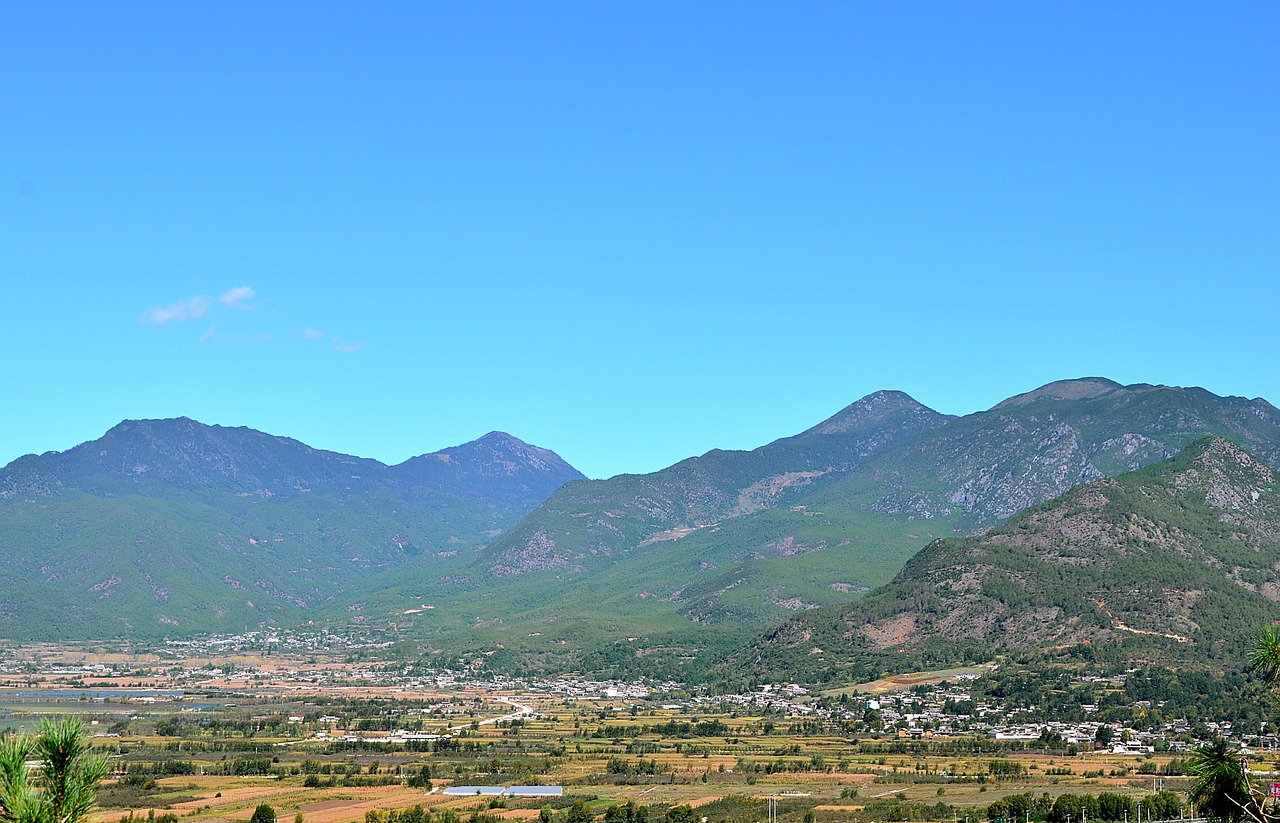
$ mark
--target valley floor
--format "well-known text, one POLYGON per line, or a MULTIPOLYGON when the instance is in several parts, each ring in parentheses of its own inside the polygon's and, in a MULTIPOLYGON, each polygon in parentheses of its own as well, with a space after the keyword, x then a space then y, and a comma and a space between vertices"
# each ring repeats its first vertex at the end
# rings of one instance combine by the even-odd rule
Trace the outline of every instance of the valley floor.
MULTIPOLYGON (((821 696, 784 683, 741 695, 696 695, 675 684, 593 682, 572 678, 527 682, 463 673, 419 672, 368 650, 281 649, 248 643, 215 652, 207 647, 177 652, 46 645, 9 648, 0 653, 0 724, 11 731, 31 730, 42 716, 75 714, 85 720, 95 745, 110 753, 114 776, 101 788, 99 821, 173 816, 201 821, 247 820, 259 803, 272 804, 281 820, 300 817, 307 823, 392 823, 385 814, 419 805, 434 819, 527 819, 550 813, 570 823, 589 813, 619 815, 609 807, 627 803, 646 807, 653 819, 757 822, 774 799, 783 820, 846 821, 979 819, 1031 803, 1020 816, 1058 823, 1064 795, 1116 795, 1121 808, 1150 815, 1153 803, 1187 817, 1184 741, 1145 736, 1102 723, 1013 725, 1011 717, 961 732, 946 729, 942 708, 959 702, 981 670, 916 673, 821 696), (562 785, 564 796, 530 800, 445 794, 448 787, 538 785, 562 785)), ((1255 769, 1270 772, 1269 761, 1259 756, 1255 769)))

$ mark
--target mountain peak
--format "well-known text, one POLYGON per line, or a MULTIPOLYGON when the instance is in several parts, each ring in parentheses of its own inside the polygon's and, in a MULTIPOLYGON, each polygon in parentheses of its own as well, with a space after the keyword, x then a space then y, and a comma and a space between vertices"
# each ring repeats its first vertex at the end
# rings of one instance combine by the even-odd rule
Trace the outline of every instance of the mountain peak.
POLYGON ((493 445, 502 445, 522 447, 529 447, 529 444, 510 434, 499 430, 494 430, 471 442, 476 444, 493 445))
POLYGON ((176 431, 186 431, 219 428, 204 424, 185 416, 173 418, 149 418, 125 419, 110 428, 104 433, 103 438, 113 438, 138 433, 164 433, 176 431))
POLYGON ((465 495, 473 492, 515 503, 527 511, 568 481, 586 478, 552 450, 529 444, 506 432, 491 431, 478 439, 453 447, 409 459, 391 469, 393 475, 411 485, 465 495))
POLYGON ((541 470, 553 467, 558 470, 567 468, 574 476, 580 476, 555 452, 526 442, 506 432, 494 430, 472 441, 422 456, 448 463, 464 462, 480 456, 503 464, 507 470, 514 472, 519 468, 541 470))
POLYGON ((1054 381, 1028 392, 1011 397, 997 404, 993 409, 998 409, 1026 405, 1039 399, 1079 400, 1097 397, 1115 390, 1126 388, 1121 384, 1103 377, 1084 377, 1080 378, 1054 381))
POLYGON ((804 432, 799 436, 818 435, 837 435, 858 432, 881 425, 890 417, 899 415, 916 416, 937 416, 940 422, 948 417, 928 408, 904 392, 897 390, 880 390, 864 396, 816 426, 804 432))

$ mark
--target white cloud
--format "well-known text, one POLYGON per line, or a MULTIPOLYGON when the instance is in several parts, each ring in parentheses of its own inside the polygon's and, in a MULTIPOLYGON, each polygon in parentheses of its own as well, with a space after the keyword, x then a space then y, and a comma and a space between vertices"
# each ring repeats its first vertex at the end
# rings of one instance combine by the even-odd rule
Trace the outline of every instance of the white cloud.
POLYGON ((209 298, 204 296, 198 296, 161 306, 154 306, 145 310, 139 319, 141 323, 157 326, 200 318, 208 312, 209 306, 209 298))
POLYGON ((232 309, 243 310, 251 308, 250 302, 256 297, 256 293, 254 289, 248 286, 239 286, 231 289, 222 294, 218 299, 219 302, 232 309))
POLYGON ((361 350, 366 345, 364 342, 356 343, 346 343, 336 336, 331 339, 331 347, 334 351, 342 353, 352 353, 361 350))
POLYGON ((323 340, 326 336, 324 331, 308 327, 301 329, 301 335, 308 340, 323 340))
POLYGON ((217 331, 217 325, 213 324, 202 334, 199 340, 202 343, 218 342, 220 338, 217 331))

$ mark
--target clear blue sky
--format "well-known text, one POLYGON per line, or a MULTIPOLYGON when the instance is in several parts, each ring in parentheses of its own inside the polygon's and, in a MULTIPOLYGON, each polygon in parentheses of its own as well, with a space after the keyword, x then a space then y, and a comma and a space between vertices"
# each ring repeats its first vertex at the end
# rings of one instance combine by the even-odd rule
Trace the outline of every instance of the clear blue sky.
POLYGON ((1280 290, 1280 3, 600 3, 4 3, 0 24, 0 386, 0 461, 93 439, 123 418, 181 416, 289 435, 315 446, 396 462, 501 429, 556 450, 591 476, 651 470, 713 447, 748 448, 807 427, 870 391, 897 387, 940 411, 965 414, 1054 379, 1092 374, 1280 400, 1277 318, 1280 290))

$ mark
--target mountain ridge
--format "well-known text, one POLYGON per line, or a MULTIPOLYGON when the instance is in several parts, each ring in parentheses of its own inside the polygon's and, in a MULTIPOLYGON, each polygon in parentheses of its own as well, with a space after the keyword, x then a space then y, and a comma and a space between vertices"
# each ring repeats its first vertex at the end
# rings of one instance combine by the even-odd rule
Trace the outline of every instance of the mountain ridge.
POLYGON ((100 437, 65 450, 23 455, 0 469, 0 500, 28 494, 45 498, 69 490, 104 496, 155 491, 163 486, 193 491, 235 491, 279 496, 303 493, 317 482, 340 483, 358 488, 378 483, 428 486, 446 493, 489 499, 476 485, 474 477, 517 478, 495 495, 507 502, 523 502, 530 497, 540 498, 568 480, 583 479, 583 475, 549 449, 533 446, 505 432, 493 431, 474 440, 389 465, 376 460, 312 447, 291 437, 268 434, 245 426, 208 425, 185 417, 123 420, 100 437), (446 470, 432 464, 451 464, 446 470))

